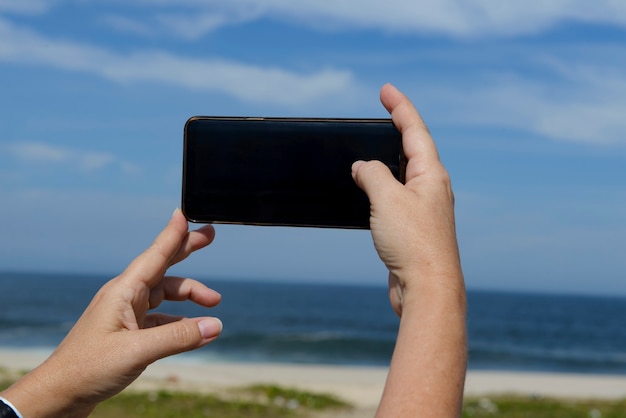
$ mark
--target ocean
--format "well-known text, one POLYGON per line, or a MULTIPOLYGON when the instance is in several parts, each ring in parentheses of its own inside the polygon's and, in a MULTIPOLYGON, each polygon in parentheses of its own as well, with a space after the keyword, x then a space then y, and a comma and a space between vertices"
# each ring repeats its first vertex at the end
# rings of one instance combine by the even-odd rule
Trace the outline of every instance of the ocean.
MULTIPOLYGON (((250 361, 355 365, 389 365, 399 321, 390 308, 385 287, 346 285, 269 283, 212 279, 203 281, 223 295, 221 306, 208 310, 189 303, 164 303, 158 310, 187 316, 212 315, 220 317, 224 324, 223 333, 218 340, 206 347, 183 356, 192 361, 250 361)), ((626 298, 475 291, 468 291, 469 368, 476 370, 544 371, 587 373, 626 374, 626 298)), ((109 277, 49 274, 0 273, 0 347, 46 349, 56 346, 71 327, 96 291, 109 277)))

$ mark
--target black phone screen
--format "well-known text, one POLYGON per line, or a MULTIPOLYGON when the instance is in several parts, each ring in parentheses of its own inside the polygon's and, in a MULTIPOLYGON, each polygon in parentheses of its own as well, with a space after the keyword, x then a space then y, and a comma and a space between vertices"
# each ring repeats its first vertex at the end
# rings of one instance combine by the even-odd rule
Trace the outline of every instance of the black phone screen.
POLYGON ((188 219, 195 222, 369 229, 369 202, 366 195, 354 182, 351 176, 351 166, 354 161, 377 159, 386 164, 398 180, 403 181, 404 163, 400 134, 389 119, 295 119, 273 118, 193 117, 186 122, 184 136, 183 183, 182 209, 188 219))

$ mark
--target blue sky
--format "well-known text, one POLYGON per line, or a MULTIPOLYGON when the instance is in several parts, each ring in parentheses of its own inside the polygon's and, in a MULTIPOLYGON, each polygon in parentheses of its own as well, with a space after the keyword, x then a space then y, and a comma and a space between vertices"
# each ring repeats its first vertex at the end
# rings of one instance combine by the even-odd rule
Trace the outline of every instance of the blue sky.
MULTIPOLYGON (((468 288, 626 294, 626 3, 615 1, 543 1, 503 2, 498 0, 376 1, 339 0, 331 2, 268 0, 213 1, 187 0, 100 1, 58 0, 0 0, 0 265, 2 269, 116 274, 153 239, 180 200, 182 131, 185 120, 192 115, 386 117, 378 101, 378 89, 386 82, 393 82, 413 100, 430 127, 455 186, 459 238, 468 288)), ((386 283, 386 272, 374 252, 368 232, 218 225, 216 242, 174 270, 198 278, 236 278, 274 280, 386 283)))

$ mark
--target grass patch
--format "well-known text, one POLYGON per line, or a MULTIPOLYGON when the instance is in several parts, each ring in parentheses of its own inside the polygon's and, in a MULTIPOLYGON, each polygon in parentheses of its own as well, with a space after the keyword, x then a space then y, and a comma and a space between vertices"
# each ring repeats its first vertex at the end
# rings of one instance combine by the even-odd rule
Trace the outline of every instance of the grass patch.
POLYGON ((97 418, 129 417, 141 418, 145 417, 158 418, 167 418, 184 417, 189 418, 212 417, 234 418, 245 417, 272 417, 279 418, 296 417, 293 411, 273 405, 243 400, 224 400, 214 395, 204 395, 161 391, 150 393, 123 393, 99 405, 91 416, 97 418))
POLYGON ((16 378, 13 374, 11 374, 9 370, 3 367, 0 367, 0 391, 4 390, 10 386, 15 382, 16 378))
MULTIPOLYGON (((157 418, 176 417, 271 418, 303 418, 320 411, 327 411, 330 417, 333 409, 350 408, 350 405, 331 395, 320 394, 296 390, 273 385, 259 385, 235 390, 235 397, 222 398, 216 395, 208 395, 164 392, 152 393, 124 393, 100 405, 92 416, 97 418, 130 417, 138 418, 151 417, 157 418)), ((626 418, 626 400, 571 400, 547 398, 535 398, 511 396, 491 396, 465 399, 462 418, 496 417, 505 418, 626 418)))
POLYGON ((323 394, 286 388, 274 385, 254 385, 243 390, 261 396, 271 403, 278 405, 284 405, 292 409, 299 407, 303 407, 307 409, 318 410, 322 410, 332 408, 349 408, 349 404, 334 396, 329 394, 323 394))
POLYGON ((12 380, 4 379, 5 378, 0 378, 0 391, 1 391, 9 387, 13 382, 12 380))
POLYGON ((332 408, 349 408, 348 404, 330 395, 287 389, 272 385, 258 385, 233 391, 233 396, 223 397, 216 395, 171 392, 165 391, 142 393, 125 392, 99 405, 91 416, 95 418, 131 417, 138 418, 172 418, 179 417, 192 418, 209 417, 232 418, 292 418, 305 417, 314 411, 326 410, 332 408))
MULTIPOLYGON (((98 405, 90 417, 99 418, 183 418, 219 417, 224 418, 306 418, 311 412, 337 408, 348 408, 350 405, 331 395, 288 389, 273 385, 257 385, 235 390, 225 395, 189 393, 169 391, 138 392, 126 391, 98 405)), ((0 391, 8 387, 16 380, 0 371, 0 391)))
MULTIPOLYGON (((303 391, 272 385, 256 385, 235 390, 221 395, 213 394, 182 393, 169 391, 135 392, 126 391, 100 404, 91 416, 95 418, 198 418, 203 417, 240 418, 304 418, 320 411, 327 411, 329 417, 334 409, 348 409, 352 406, 332 395, 303 391)), ((514 396, 486 396, 465 398, 462 418, 480 418, 487 417, 512 418, 626 418, 626 399, 618 400, 589 400, 542 398, 514 396)), ((0 369, 0 391, 8 386, 15 380, 3 374, 0 369)))
POLYGON ((491 397, 469 398, 464 401, 463 418, 495 417, 510 418, 618 418, 626 417, 626 400, 569 400, 549 398, 535 398, 511 396, 495 396, 491 397))

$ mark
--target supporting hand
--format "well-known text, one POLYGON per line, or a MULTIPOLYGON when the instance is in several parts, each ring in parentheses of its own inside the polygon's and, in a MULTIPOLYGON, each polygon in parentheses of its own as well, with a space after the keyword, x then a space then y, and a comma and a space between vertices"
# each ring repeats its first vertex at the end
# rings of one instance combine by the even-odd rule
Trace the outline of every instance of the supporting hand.
POLYGON ((148 365, 161 358, 200 347, 214 340, 221 333, 222 325, 218 318, 182 318, 159 313, 148 313, 149 308, 155 308, 164 300, 180 301, 189 300, 205 307, 212 307, 220 302, 221 296, 198 281, 186 278, 164 276, 168 267, 185 259, 193 252, 211 243, 214 237, 213 226, 206 226, 196 231, 189 232, 187 222, 180 211, 176 210, 168 224, 146 251, 132 262, 123 273, 103 286, 64 340, 46 361, 1 395, 14 404, 24 417, 32 418, 55 417, 83 417, 89 415, 97 403, 118 393, 138 377, 148 365))

